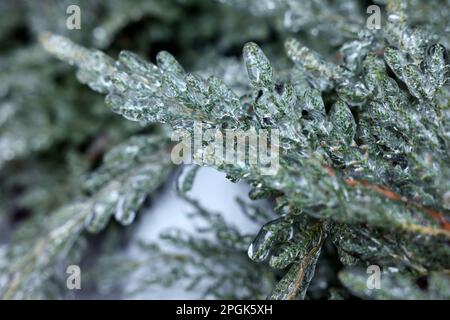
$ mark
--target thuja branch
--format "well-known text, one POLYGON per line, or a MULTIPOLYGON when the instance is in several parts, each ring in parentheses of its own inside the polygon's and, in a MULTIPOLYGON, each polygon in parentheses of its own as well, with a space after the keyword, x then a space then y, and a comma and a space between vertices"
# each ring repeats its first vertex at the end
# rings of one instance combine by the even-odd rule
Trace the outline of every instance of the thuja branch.
MULTIPOLYGON (((238 130, 246 128, 280 130, 279 170, 267 177, 245 163, 225 163, 221 154, 213 154, 206 163, 225 172, 232 181, 243 179, 253 187, 251 198, 277 196, 279 218, 265 224, 249 248, 249 257, 258 262, 269 260, 271 267, 282 269, 292 265, 285 281, 294 288, 288 296, 303 295, 297 284, 309 278, 308 267, 296 261, 315 255, 307 248, 318 239, 311 227, 316 219, 333 222, 332 237, 343 261, 348 264, 363 261, 381 260, 386 265, 403 262, 402 268, 421 270, 448 269, 450 232, 447 215, 450 208, 450 174, 448 148, 450 137, 446 134, 450 121, 448 90, 449 67, 446 48, 434 39, 430 42, 425 31, 409 29, 404 6, 393 0, 388 7, 387 27, 378 32, 364 31, 354 40, 344 44, 340 50, 342 60, 337 63, 329 61, 297 40, 289 38, 285 44, 286 53, 295 65, 277 71, 256 43, 247 43, 243 49, 243 58, 249 81, 244 95, 237 95, 225 81, 204 71, 200 73, 187 73, 173 56, 164 51, 158 53, 155 65, 127 51, 122 51, 116 61, 100 51, 85 48, 59 36, 44 34, 40 39, 46 49, 59 58, 76 66, 78 79, 106 96, 106 102, 113 111, 132 121, 166 123, 174 129, 182 128, 191 133, 194 122, 201 122, 207 128, 229 128, 238 130), (396 239, 402 239, 403 247, 395 247, 396 239)), ((194 153, 204 154, 205 142, 194 153)))

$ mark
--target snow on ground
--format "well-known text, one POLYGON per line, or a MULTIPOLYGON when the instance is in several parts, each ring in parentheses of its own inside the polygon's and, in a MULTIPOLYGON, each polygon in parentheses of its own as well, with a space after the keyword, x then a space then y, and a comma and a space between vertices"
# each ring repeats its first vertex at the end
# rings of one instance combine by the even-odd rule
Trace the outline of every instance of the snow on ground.
MULTIPOLYGON (((235 200, 237 196, 246 199, 250 187, 244 183, 233 183, 226 179, 224 174, 211 168, 204 167, 199 170, 193 188, 190 193, 193 198, 200 199, 203 206, 211 210, 221 212, 227 221, 233 223, 243 232, 247 233, 251 232, 256 234, 258 227, 244 216, 235 200)), ((157 241, 161 232, 173 227, 189 231, 193 230, 193 222, 187 217, 187 213, 192 212, 192 207, 187 203, 176 195, 175 184, 171 183, 169 188, 165 189, 163 193, 156 197, 151 207, 142 216, 142 220, 134 236, 134 240, 157 241)), ((175 288, 164 288, 156 287, 150 289, 135 296, 136 299, 196 299, 201 297, 193 292, 188 292, 179 287, 175 288)), ((140 254, 137 247, 130 249, 130 255, 135 256, 140 254)), ((130 283, 133 283, 132 278, 130 283)))

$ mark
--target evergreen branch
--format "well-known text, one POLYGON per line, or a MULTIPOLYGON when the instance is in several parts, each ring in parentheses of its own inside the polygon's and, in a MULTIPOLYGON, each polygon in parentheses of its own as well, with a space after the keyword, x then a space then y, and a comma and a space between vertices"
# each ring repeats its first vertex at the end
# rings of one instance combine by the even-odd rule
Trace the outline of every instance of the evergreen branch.
POLYGON ((320 223, 314 227, 318 226, 320 234, 319 238, 315 244, 311 246, 308 250, 300 259, 300 261, 293 264, 288 272, 278 284, 269 297, 271 299, 295 300, 296 298, 304 299, 310 282, 314 273, 315 267, 317 263, 320 252, 326 237, 322 230, 322 224, 320 223))
POLYGON ((68 253, 74 250, 80 250, 75 244, 81 240, 83 231, 98 232, 104 228, 113 214, 121 224, 128 225, 133 221, 136 212, 142 205, 145 198, 159 187, 165 179, 170 171, 171 166, 167 156, 167 140, 162 136, 137 136, 111 150, 105 157, 104 165, 86 180, 86 189, 92 192, 91 196, 65 206, 50 215, 50 219, 46 224, 46 232, 39 230, 34 234, 11 247, 9 253, 11 261, 5 272, 9 278, 1 289, 3 299, 40 297, 43 293, 39 288, 50 274, 42 274, 46 269, 56 266, 67 258, 68 253), (31 245, 32 249, 28 251, 31 245))
MULTIPOLYGON (((209 151, 215 150, 215 141, 204 142, 194 153, 202 166, 208 164, 226 173, 232 181, 243 179, 253 186, 252 197, 277 196, 276 212, 281 216, 265 224, 249 248, 248 255, 256 262, 268 262, 272 268, 283 269, 292 266, 275 290, 274 297, 286 298, 305 297, 325 237, 314 228, 318 219, 331 226, 327 233, 338 250, 339 257, 345 265, 379 263, 388 266, 396 265, 413 279, 416 274, 431 276, 432 271, 449 269, 450 160, 449 63, 445 33, 430 13, 418 18, 416 12, 429 12, 433 5, 394 0, 387 2, 388 20, 380 31, 360 30, 364 20, 362 14, 348 15, 342 1, 315 1, 310 4, 281 0, 259 12, 252 2, 243 6, 254 13, 288 18, 282 28, 299 31, 313 28, 316 33, 324 33, 342 46, 333 62, 334 47, 330 44, 316 52, 308 46, 308 39, 286 41, 285 50, 294 67, 286 66, 282 58, 270 58, 253 42, 244 45, 243 57, 249 80, 245 85, 216 76, 204 60, 199 58, 198 73, 188 73, 173 56, 164 51, 157 54, 155 65, 128 51, 122 51, 116 61, 98 50, 85 48, 63 37, 45 33, 39 39, 50 53, 76 66, 79 81, 106 95, 106 102, 112 110, 130 120, 145 123, 165 123, 174 129, 181 129, 191 133, 194 122, 201 122, 208 129, 262 130, 279 130, 279 169, 271 176, 263 176, 257 167, 243 163, 226 164, 224 156, 209 151), (328 17, 333 25, 311 21, 310 16, 328 17)), ((120 189, 116 184, 102 194, 99 189, 112 173, 120 180, 131 174, 123 167, 131 166, 147 177, 147 167, 125 157, 123 166, 105 166, 106 176, 101 172, 86 190, 99 200, 90 218, 92 231, 101 230, 117 206, 120 189)), ((196 172, 179 189, 180 193, 212 227, 231 236, 222 245, 227 248, 233 248, 232 240, 241 239, 235 230, 224 223, 219 214, 212 214, 187 195, 196 172)), ((211 250, 216 250, 204 242, 168 236, 171 240, 199 249, 200 244, 211 250)), ((116 212, 116 218, 126 225, 134 214, 122 215, 116 212)), ((134 190, 128 196, 136 195, 134 203, 142 203, 142 190, 134 190)), ((195 260, 195 266, 202 266, 207 274, 214 274, 211 266, 195 260)), ((356 2, 350 1, 350 8, 359 8, 356 2)), ((264 0, 258 7, 268 4, 264 0)))

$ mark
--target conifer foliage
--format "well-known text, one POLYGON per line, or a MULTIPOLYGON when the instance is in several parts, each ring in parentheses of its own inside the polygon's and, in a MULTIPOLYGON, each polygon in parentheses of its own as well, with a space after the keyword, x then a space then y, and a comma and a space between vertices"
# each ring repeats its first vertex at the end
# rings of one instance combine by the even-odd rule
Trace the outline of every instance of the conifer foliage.
MULTIPOLYGON (((450 299, 450 91, 449 28, 450 2, 441 0, 315 1, 268 0, 254 1, 78 1, 84 19, 81 30, 67 31, 55 12, 68 6, 64 1, 58 4, 3 3, 0 39, 9 45, 0 51, 0 166, 1 203, 0 221, 7 236, 0 238, 0 294, 2 298, 72 298, 65 286, 64 271, 67 261, 88 262, 90 294, 98 298, 106 289, 126 297, 152 286, 173 286, 181 283, 201 296, 216 298, 337 299, 356 297, 374 299, 450 299), (261 227, 257 234, 243 234, 217 212, 211 212, 190 194, 199 165, 183 166, 176 183, 177 194, 193 207, 192 219, 202 220, 202 226, 190 233, 173 230, 161 235, 161 242, 129 244, 137 246, 144 257, 131 261, 116 248, 118 243, 126 242, 149 202, 144 200, 160 196, 160 186, 170 184, 174 173, 180 171, 171 161, 171 132, 181 129, 192 133, 194 122, 216 130, 279 130, 279 169, 272 175, 263 174, 253 166, 225 163, 219 153, 209 154, 205 164, 225 173, 232 182, 242 181, 252 186, 248 198, 237 199, 243 213, 261 227), (380 28, 368 28, 366 8, 372 4, 381 8, 380 28), (375 266, 381 273, 376 288, 370 287, 368 270, 375 266), (124 279, 131 274, 141 277, 140 286, 131 290, 124 279), (29 12, 25 21, 17 10, 29 12), (269 206, 258 205, 263 198, 269 206), (17 41, 17 33, 27 35, 17 41)), ((201 153, 215 142, 204 142, 193 154, 201 153)))

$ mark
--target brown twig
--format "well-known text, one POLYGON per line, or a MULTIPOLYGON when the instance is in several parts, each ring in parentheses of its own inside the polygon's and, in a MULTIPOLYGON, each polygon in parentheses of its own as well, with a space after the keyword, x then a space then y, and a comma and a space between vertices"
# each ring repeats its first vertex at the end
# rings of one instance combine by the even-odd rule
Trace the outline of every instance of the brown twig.
POLYGON ((315 246, 314 246, 308 251, 300 262, 300 267, 293 282, 293 287, 287 295, 285 300, 293 300, 297 299, 297 297, 302 286, 306 272, 305 273, 306 269, 321 248, 325 239, 323 232, 323 230, 319 240, 315 246))
MULTIPOLYGON (((348 178, 343 180, 348 186, 353 187, 360 186, 368 188, 385 197, 391 200, 401 202, 407 205, 413 206, 418 209, 430 216, 433 219, 438 222, 443 230, 450 231, 450 222, 446 220, 446 219, 443 213, 439 211, 429 207, 423 205, 406 198, 397 193, 382 185, 378 185, 372 184, 365 180, 357 180, 350 178, 348 178)), ((336 176, 335 172, 332 167, 327 167, 328 173, 332 176, 336 176)))

